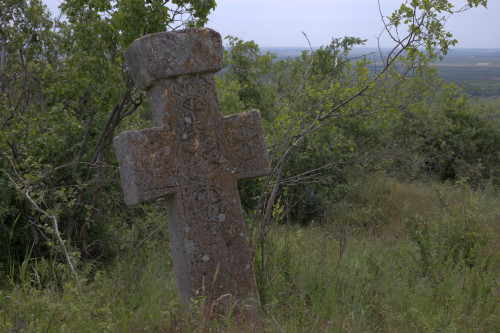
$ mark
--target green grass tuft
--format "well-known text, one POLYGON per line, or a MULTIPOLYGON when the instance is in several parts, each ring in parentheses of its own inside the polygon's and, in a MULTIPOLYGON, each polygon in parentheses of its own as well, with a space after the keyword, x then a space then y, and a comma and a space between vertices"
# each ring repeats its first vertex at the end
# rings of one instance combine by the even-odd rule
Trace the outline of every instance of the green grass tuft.
POLYGON ((272 332, 403 331, 429 332, 436 331, 464 331, 487 332, 500 331, 500 201, 498 195, 440 183, 408 183, 384 176, 359 177, 341 201, 331 206, 322 222, 305 228, 276 226, 270 232, 266 242, 268 258, 264 271, 256 264, 263 307, 262 314, 263 322, 242 324, 234 317, 216 318, 208 313, 202 298, 196 299, 191 309, 185 309, 178 303, 168 242, 155 236, 147 245, 135 251, 125 249, 119 259, 106 269, 83 267, 79 270, 85 284, 77 286, 68 274, 64 279, 65 267, 31 258, 18 272, 20 281, 0 290, 0 331, 57 332, 201 332, 235 332, 261 330, 272 332), (47 283, 54 276, 63 283, 47 283))

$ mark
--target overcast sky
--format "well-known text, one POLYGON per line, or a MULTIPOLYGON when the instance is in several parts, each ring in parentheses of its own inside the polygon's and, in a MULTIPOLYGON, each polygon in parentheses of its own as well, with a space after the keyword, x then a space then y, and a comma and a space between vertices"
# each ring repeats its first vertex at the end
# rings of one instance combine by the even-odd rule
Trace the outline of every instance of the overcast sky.
MULTIPOLYGON (((209 16, 210 22, 206 25, 221 33, 222 36, 231 35, 247 40, 253 40, 262 47, 281 46, 290 46, 307 47, 307 42, 301 32, 306 32, 313 46, 328 45, 333 37, 353 36, 368 40, 366 46, 376 46, 378 36, 383 26, 380 18, 377 0, 216 0, 218 8, 209 16)), ((448 28, 459 42, 457 47, 464 48, 500 48, 500 0, 489 0, 488 9, 478 8, 451 17, 448 22, 448 28)), ((384 15, 388 15, 401 5, 404 0, 380 0, 384 15)), ((60 0, 43 0, 53 13, 57 13, 60 0)), ((467 0, 450 0, 458 7, 467 0)), ((382 39, 382 46, 390 46, 388 40, 382 39)))

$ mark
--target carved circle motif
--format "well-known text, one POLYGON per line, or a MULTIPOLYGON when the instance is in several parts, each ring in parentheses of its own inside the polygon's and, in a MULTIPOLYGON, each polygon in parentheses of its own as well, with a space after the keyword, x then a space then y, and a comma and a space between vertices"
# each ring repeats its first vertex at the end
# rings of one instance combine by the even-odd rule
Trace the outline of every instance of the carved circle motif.
POLYGON ((219 138, 209 133, 204 133, 201 149, 202 154, 203 158, 210 162, 217 164, 221 164, 221 159, 222 149, 219 138))
POLYGON ((180 83, 175 89, 175 93, 177 96, 178 103, 176 108, 178 118, 177 123, 180 126, 179 131, 181 140, 185 141, 191 139, 198 131, 198 127, 203 126, 206 121, 208 110, 207 94, 209 88, 205 82, 188 82, 184 83, 180 83))
POLYGON ((199 97, 197 96, 187 96, 183 101, 181 109, 186 113, 188 113, 193 116, 194 120, 195 120, 200 117, 199 116, 199 112, 202 111, 205 105, 204 101, 199 97))
POLYGON ((199 213, 201 218, 208 221, 221 221, 225 219, 223 202, 221 193, 216 187, 208 185, 205 186, 201 185, 196 190, 194 197, 195 202, 198 208, 199 213))

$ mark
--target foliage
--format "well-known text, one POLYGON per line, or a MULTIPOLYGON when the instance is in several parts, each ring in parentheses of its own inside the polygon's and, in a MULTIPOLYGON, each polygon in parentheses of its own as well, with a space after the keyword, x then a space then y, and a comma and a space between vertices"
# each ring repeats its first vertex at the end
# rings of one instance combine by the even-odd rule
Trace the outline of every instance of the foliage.
MULTIPOLYGON (((291 174, 287 172, 293 161, 299 160, 296 154, 305 148, 314 147, 328 147, 327 143, 315 141, 325 133, 326 140, 344 139, 342 133, 338 136, 334 135, 340 127, 352 130, 344 132, 350 134, 345 141, 352 152, 356 150, 349 139, 359 134, 356 130, 364 127, 360 120, 366 117, 413 103, 419 94, 404 95, 410 73, 419 76, 425 76, 432 71, 427 67, 429 63, 446 55, 448 48, 456 43, 451 34, 445 30, 443 23, 448 15, 481 5, 486 6, 486 1, 469 1, 465 7, 456 11, 449 1, 425 1, 414 0, 405 2, 393 15, 383 18, 386 32, 394 42, 394 47, 386 54, 380 53, 381 66, 371 72, 372 60, 366 55, 359 60, 350 59, 346 56, 351 48, 364 42, 355 38, 334 39, 329 47, 318 51, 320 66, 315 64, 314 53, 303 54, 299 68, 293 66, 293 61, 283 62, 280 74, 291 79, 280 85, 280 75, 270 76, 275 80, 274 88, 277 92, 274 110, 279 112, 271 122, 274 136, 271 140, 273 164, 272 173, 266 178, 256 209, 255 220, 259 226, 260 246, 264 247, 264 239, 268 229, 280 210, 278 203, 291 200, 280 200, 287 191, 284 187, 289 180, 309 190, 312 184, 330 183, 332 177, 327 173, 340 163, 356 162, 356 157, 350 161, 343 161, 337 157, 334 150, 320 151, 319 159, 307 158, 308 164, 300 160, 299 166, 307 165, 305 171, 291 174), (279 87, 285 87, 285 92, 280 91, 279 87), (310 145, 312 142, 321 144, 310 145)), ((428 87, 419 92, 422 94, 432 87, 428 87)), ((311 189, 313 194, 318 191, 311 189)))
POLYGON ((445 30, 444 25, 448 16, 462 12, 478 6, 487 6, 487 0, 469 0, 463 7, 456 9, 453 3, 449 1, 437 0, 407 0, 399 8, 387 18, 388 22, 386 25, 390 37, 401 47, 407 46, 407 59, 412 62, 417 60, 427 62, 436 59, 442 59, 447 53, 450 46, 454 46, 458 41, 454 39, 451 32, 445 30), (405 27, 408 32, 403 39, 401 32, 405 27))
MULTIPOLYGON (((259 289, 262 298, 264 330, 269 332, 351 331, 436 331, 445 330, 468 331, 498 331, 500 303, 497 295, 500 291, 499 268, 500 231, 498 224, 500 205, 497 194, 465 189, 461 186, 431 182, 403 182, 381 175, 366 174, 353 178, 349 195, 330 210, 324 221, 304 228, 281 226, 272 229, 269 238, 271 257, 265 271, 256 271, 260 278, 259 289), (473 257, 463 255, 471 248, 473 257), (346 247, 339 261, 342 244, 346 247), (376 214, 366 214, 367 209, 376 214), (423 244, 416 236, 421 235, 423 244)), ((175 282, 166 236, 155 235, 146 245, 133 252, 132 246, 123 248, 121 258, 106 270, 90 270, 81 274, 88 277, 84 291, 68 281, 57 289, 28 282, 0 292, 0 330, 7 331, 17 328, 56 331, 68 330, 109 331, 135 330, 170 331, 249 331, 231 317, 216 323, 203 318, 202 300, 196 301, 192 312, 183 312, 177 300, 175 282)), ((150 214, 160 220, 159 212, 152 210, 150 214)), ((30 270, 29 279, 36 279, 36 275, 30 270)), ((154 221, 147 221, 151 229, 155 228, 154 221)), ((43 272, 39 263, 36 272, 43 272)))
MULTIPOLYGON (((241 111, 241 107, 258 106, 263 118, 267 141, 270 148, 272 158, 277 158, 286 151, 288 142, 306 128, 309 120, 317 115, 310 111, 323 102, 323 108, 331 107, 334 103, 321 101, 327 96, 336 95, 338 100, 349 94, 349 89, 342 91, 341 86, 360 84, 356 79, 362 81, 367 79, 369 72, 362 69, 355 70, 348 58, 348 53, 354 45, 363 44, 362 40, 350 37, 334 39, 329 46, 323 47, 311 54, 305 51, 300 58, 274 61, 275 55, 268 53, 264 55, 259 54, 257 45, 252 42, 244 42, 234 37, 228 37, 229 45, 226 56, 224 73, 217 78, 222 110, 224 114, 241 111), (309 67, 312 74, 308 81, 302 77, 309 67), (339 82, 333 83, 334 78, 339 82)), ((281 181, 284 187, 283 192, 288 194, 283 203, 287 202, 286 210, 290 211, 290 205, 295 206, 295 213, 289 214, 289 218, 295 221, 307 221, 316 213, 319 187, 329 184, 339 183, 342 176, 337 168, 323 167, 334 160, 338 165, 355 158, 352 136, 349 132, 349 120, 345 120, 342 128, 333 122, 323 127, 314 138, 306 138, 295 148, 284 171, 286 177, 281 181), (308 175, 308 170, 319 168, 323 172, 308 175), (303 202, 299 205, 295 204, 298 197, 303 202), (323 179, 318 182, 316 177, 323 179), (311 214, 306 213, 312 209, 311 214), (302 211, 304 215, 300 217, 302 211)), ((253 210, 258 196, 255 186, 248 185, 241 198, 247 207, 252 207, 248 195, 253 199, 253 210)))
POLYGON ((405 174, 411 178, 419 177, 423 174, 434 175, 443 180, 464 181, 475 186, 498 185, 500 180, 500 153, 497 147, 500 145, 500 123, 495 112, 483 106, 474 106, 466 95, 452 83, 427 94, 421 100, 395 115, 380 120, 373 127, 378 135, 377 145, 386 146, 386 155, 392 155, 387 170, 391 172, 405 174), (391 133, 385 136, 381 133, 391 133))
MULTIPOLYGON (((248 219, 266 329, 279 331, 322 330, 498 330, 499 290, 498 201, 492 193, 500 178, 500 128, 498 115, 488 109, 474 106, 456 86, 443 83, 429 64, 441 58, 456 41, 443 25, 446 16, 486 4, 486 0, 471 0, 457 11, 448 0, 411 0, 384 19, 386 32, 393 40, 395 47, 386 54, 351 57, 351 50, 365 42, 355 37, 334 38, 330 44, 292 59, 279 60, 271 53, 261 54, 257 43, 228 36, 223 70, 216 78, 223 115, 260 108, 273 169, 269 177, 239 185, 243 206, 248 219)), ((136 330, 241 330, 232 316, 214 321, 202 298, 193 299, 193 308, 186 312, 176 299, 162 200, 132 208, 124 208, 116 163, 110 144, 116 131, 149 127, 152 120, 145 97, 134 89, 121 55, 133 39, 152 32, 204 24, 215 1, 76 0, 61 4, 65 20, 52 19, 40 1, 11 0, 0 4, 1 73, 0 127, 0 286, 0 330, 136 330), (61 254, 78 269, 74 280, 61 254)))
POLYGON ((264 182, 263 192, 258 196, 254 185, 241 195, 246 206, 256 209, 256 219, 262 219, 266 225, 272 220, 306 223, 319 219, 328 203, 341 197, 346 180, 345 171, 356 165, 376 165, 412 178, 427 171, 444 179, 463 180, 467 178, 471 183, 484 183, 497 178, 498 168, 497 140, 498 124, 488 122, 492 116, 473 108, 466 97, 453 85, 445 85, 429 65, 433 61, 441 59, 456 42, 443 26, 447 14, 455 14, 480 5, 485 5, 485 1, 475 1, 457 10, 448 1, 409 1, 387 19, 386 30, 396 46, 387 54, 350 58, 349 53, 353 47, 363 44, 363 40, 351 37, 333 39, 331 44, 312 52, 304 52, 301 57, 272 62, 273 54, 259 54, 257 44, 229 37, 224 72, 218 79, 223 113, 232 113, 243 107, 259 106, 265 122, 266 136, 274 168, 273 172, 264 182), (330 190, 334 184, 337 190, 330 190))
POLYGON ((134 89, 126 69, 123 65, 122 53, 134 39, 144 34, 191 25, 201 26, 206 22, 208 13, 215 7, 215 2, 210 0, 175 1, 169 4, 163 1, 68 1, 61 4, 63 21, 50 16, 41 1, 12 0, 2 2, 0 14, 1 60, 0 145, 0 184, 4 189, 1 196, 0 239, 0 276, 5 275, 8 261, 23 262, 26 251, 33 243, 35 256, 58 256, 65 243, 51 241, 57 234, 39 211, 35 211, 24 196, 28 195, 50 216, 57 217, 61 233, 73 256, 106 258, 112 254, 100 246, 88 247, 97 239, 105 238, 105 226, 108 220, 107 210, 118 210, 122 205, 115 158, 110 146, 117 127, 128 116, 138 113, 128 125, 132 127, 143 121, 142 95, 134 89))
POLYGON ((292 229, 283 227, 270 231, 270 259, 264 273, 268 275, 261 287, 261 293, 269 312, 284 331, 302 331, 306 328, 315 330, 394 331, 404 330, 427 331, 454 329, 459 330, 495 330, 499 323, 495 314, 500 304, 495 298, 499 286, 496 275, 499 268, 498 255, 495 251, 498 244, 498 230, 493 234, 498 216, 498 200, 485 194, 436 183, 407 183, 383 176, 371 176, 355 179, 349 195, 329 211, 325 223, 315 224, 307 228, 292 229), (415 235, 425 233, 426 251, 415 235), (464 254, 470 250, 475 254, 471 257, 464 254), (477 208, 489 206, 490 212, 477 208), (429 257, 432 262, 429 267, 425 262, 429 257))

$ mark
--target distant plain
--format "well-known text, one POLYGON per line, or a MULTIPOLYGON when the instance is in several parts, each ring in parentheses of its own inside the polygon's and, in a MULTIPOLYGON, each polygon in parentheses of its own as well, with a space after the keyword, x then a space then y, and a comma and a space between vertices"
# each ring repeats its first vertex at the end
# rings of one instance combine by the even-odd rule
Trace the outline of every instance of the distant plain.
MULTIPOLYGON (((443 61, 434 63, 431 65, 438 68, 440 76, 446 81, 453 82, 464 89, 464 91, 479 103, 499 109, 500 113, 500 49, 452 49, 447 55, 443 61)), ((262 53, 270 52, 276 54, 277 59, 293 58, 299 56, 303 50, 308 50, 302 47, 261 47, 262 53)), ((353 50, 350 55, 352 57, 358 57, 363 55, 367 55, 374 60, 380 59, 380 51, 383 53, 390 51, 387 48, 381 49, 366 47, 360 47, 353 50)))

